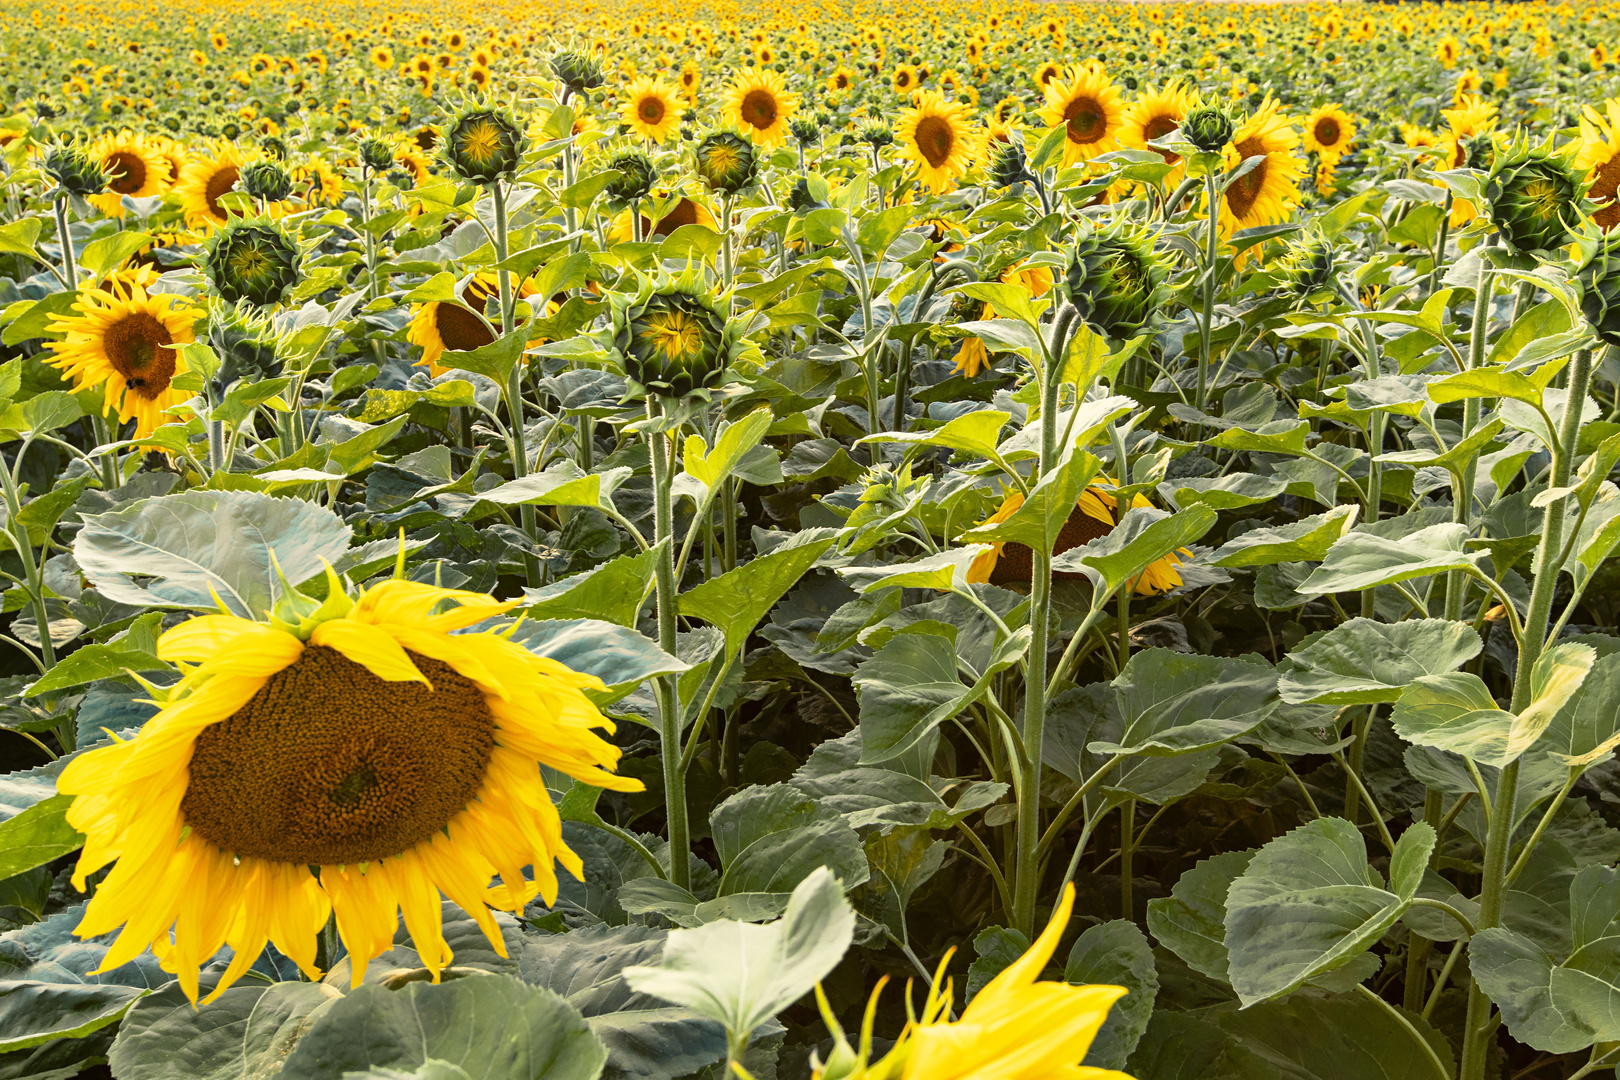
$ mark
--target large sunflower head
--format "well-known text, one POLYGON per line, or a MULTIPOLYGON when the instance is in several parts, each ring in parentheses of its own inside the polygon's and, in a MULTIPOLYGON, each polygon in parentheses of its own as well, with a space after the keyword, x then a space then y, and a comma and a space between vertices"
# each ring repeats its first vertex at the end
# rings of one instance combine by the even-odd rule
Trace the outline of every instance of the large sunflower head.
POLYGON ((1116 148, 1116 138, 1123 121, 1124 109, 1118 89, 1100 67, 1071 68, 1066 77, 1055 77, 1044 85, 1045 103, 1039 114, 1049 126, 1064 125, 1066 130, 1064 166, 1088 160, 1116 148))
POLYGON ((937 91, 925 90, 918 93, 912 107, 902 110, 894 133, 902 156, 916 164, 921 182, 936 193, 948 191, 966 171, 982 145, 982 134, 973 121, 970 108, 964 103, 953 101, 937 91))
MULTIPOLYGON (((413 309, 406 340, 424 350, 418 364, 427 366, 432 376, 437 377, 452 369, 439 363, 445 351, 471 351, 493 343, 500 323, 499 311, 490 311, 491 301, 498 296, 498 281, 494 273, 480 272, 473 275, 461 292, 459 301, 429 301, 413 309)), ((536 290, 531 278, 514 283, 514 293, 520 300, 532 297, 536 290)))
POLYGON ((183 166, 176 189, 188 226, 205 232, 224 225, 235 212, 228 209, 220 200, 237 187, 243 167, 253 160, 252 155, 243 153, 232 143, 224 142, 195 156, 183 166))
POLYGON ((624 92, 621 118, 634 134, 660 145, 670 138, 678 129, 681 110, 677 103, 678 92, 675 87, 660 78, 644 76, 633 81, 624 92))
MULTIPOLYGON (((644 213, 640 220, 641 234, 644 239, 650 241, 657 237, 667 237, 683 225, 700 224, 712 228, 717 228, 714 216, 709 207, 691 196, 681 195, 655 220, 644 213)), ((608 239, 614 243, 630 241, 634 237, 631 210, 626 209, 615 216, 608 232, 608 239)))
POLYGON ((1196 103, 1196 93, 1179 80, 1172 80, 1160 89, 1149 88, 1125 110, 1118 136, 1121 145, 1140 150, 1154 149, 1168 164, 1175 164, 1180 158, 1172 152, 1148 147, 1150 142, 1161 139, 1179 129, 1188 112, 1196 103))
POLYGON ((206 273, 219 296, 230 304, 242 302, 261 307, 279 303, 299 279, 302 256, 298 243, 282 224, 268 219, 233 219, 215 233, 206 247, 203 264, 206 273))
POLYGON ((1312 111, 1303 122, 1303 144, 1307 151, 1317 153, 1324 162, 1337 162, 1346 152, 1356 133, 1356 128, 1353 118, 1336 104, 1325 104, 1312 111))
POLYGON ((1459 139, 1467 139, 1493 129, 1498 117, 1497 105, 1471 94, 1459 100, 1455 108, 1442 110, 1442 115, 1446 120, 1453 136, 1459 139))
POLYGON ((797 108, 799 96, 786 91, 782 74, 767 68, 750 68, 738 73, 724 95, 722 106, 724 119, 756 143, 773 147, 783 145, 787 124, 797 108))
POLYGON ((164 411, 188 399, 191 394, 171 388, 172 379, 187 368, 176 346, 193 341, 193 326, 203 313, 175 294, 148 294, 141 278, 130 274, 107 281, 102 288, 84 291, 73 305, 73 314, 55 320, 50 329, 65 335, 49 345, 55 355, 50 362, 73 380, 75 392, 102 386, 105 414, 117 409, 120 423, 136 420, 136 438, 148 437, 164 420, 164 411))
POLYGON ((143 198, 161 194, 169 188, 169 163, 154 143, 128 130, 102 136, 90 147, 89 154, 98 161, 107 178, 106 190, 102 193, 91 197, 89 201, 109 217, 121 218, 125 214, 122 197, 143 198))
POLYGON ((1269 98, 1263 101, 1257 111, 1237 126, 1225 151, 1225 165, 1230 170, 1253 158, 1261 158, 1258 164, 1229 184, 1220 197, 1220 218, 1224 229, 1239 229, 1281 222, 1291 213, 1299 180, 1304 172, 1303 164, 1294 151, 1300 139, 1287 119, 1278 115, 1279 101, 1269 98))
POLYGON ((1082 224, 1076 235, 1066 279, 1068 296, 1082 318, 1111 337, 1129 338, 1142 329, 1162 304, 1167 268, 1155 252, 1154 236, 1148 229, 1119 218, 1100 229, 1087 222, 1082 224))
POLYGON ((87 839, 73 879, 83 889, 88 874, 116 862, 91 899, 76 933, 86 937, 125 927, 98 970, 112 970, 150 947, 158 949, 195 1002, 199 967, 228 943, 235 953, 212 996, 232 985, 271 942, 314 978, 316 933, 333 914, 359 985, 370 960, 391 947, 400 913, 432 978, 452 959, 440 925, 440 893, 467 910, 503 956, 505 944, 488 906, 518 910, 537 894, 553 902, 557 892, 556 861, 580 877, 582 861, 565 845, 539 764, 597 786, 632 792, 642 784, 610 773, 620 753, 594 732, 612 727, 583 693, 601 682, 529 652, 500 629, 466 632, 512 608, 488 596, 393 579, 352 597, 331 573, 324 601, 289 592, 264 623, 228 614, 198 616, 166 632, 157 646, 161 658, 188 666, 137 737, 81 754, 61 774, 58 790, 75 798, 67 816, 87 839))
POLYGON ((1580 141, 1574 168, 1588 179, 1588 196, 1597 206, 1592 218, 1607 232, 1620 223, 1620 203, 1617 199, 1617 191, 1620 187, 1620 99, 1608 99, 1601 113, 1589 106, 1584 107, 1580 122, 1580 141))
POLYGON ((471 105, 453 117, 447 125, 442 155, 454 172, 463 179, 483 184, 511 178, 515 174, 528 142, 524 129, 506 110, 484 105, 471 105))

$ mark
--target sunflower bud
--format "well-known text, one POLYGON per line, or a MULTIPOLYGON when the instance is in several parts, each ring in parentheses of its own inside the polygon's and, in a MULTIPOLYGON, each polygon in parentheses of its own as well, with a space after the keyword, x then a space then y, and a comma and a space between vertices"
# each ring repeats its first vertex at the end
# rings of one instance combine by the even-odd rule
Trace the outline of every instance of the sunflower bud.
POLYGON ((863 125, 858 134, 859 141, 878 150, 895 142, 893 132, 889 126, 877 121, 872 121, 863 125))
POLYGON ((607 183, 605 191, 611 201, 621 204, 628 204, 646 197, 650 191, 656 175, 652 161, 646 154, 638 150, 629 150, 614 156, 608 163, 607 168, 621 174, 607 183))
POLYGON ((280 302, 287 290, 299 281, 302 252, 281 223, 263 219, 232 219, 213 236, 204 253, 204 268, 218 295, 228 303, 235 304, 242 301, 258 306, 266 306, 280 302))
POLYGON ((694 154, 697 174, 710 189, 731 196, 754 184, 758 176, 759 162, 757 153, 752 143, 738 134, 728 131, 715 131, 704 137, 697 145, 694 154))
POLYGON ((267 136, 260 141, 260 147, 268 157, 283 162, 288 156, 288 147, 282 139, 274 136, 267 136))
POLYGON ((44 170, 68 193, 83 196, 99 194, 107 188, 107 177, 100 160, 74 145, 59 145, 49 150, 44 162, 44 170))
POLYGON ((1201 105, 1190 110, 1182 122, 1181 131, 1199 150, 1208 153, 1219 152, 1231 139, 1235 129, 1232 119, 1221 107, 1213 105, 1201 105))
POLYGON ((1143 328, 1162 302, 1166 270, 1154 251, 1154 236, 1149 230, 1117 220, 1101 229, 1083 224, 1072 249, 1066 282, 1069 298, 1083 319, 1108 335, 1121 338, 1130 337, 1143 328))
POLYGON ((741 320, 727 320, 696 274, 656 283, 648 280, 634 297, 614 293, 612 320, 614 343, 633 391, 669 398, 704 397, 723 382, 729 365, 744 348, 741 320))
POLYGON ((1607 345, 1620 345, 1620 232, 1582 236, 1582 248, 1589 252, 1576 276, 1581 292, 1581 308, 1594 333, 1607 345))
POLYGON ((1490 133, 1482 133, 1463 142, 1462 147, 1463 151, 1462 166, 1488 172, 1493 166, 1496 158, 1496 148, 1490 133))
POLYGON ((1023 148, 1013 143, 993 142, 990 147, 989 159, 986 165, 986 173, 993 187, 998 189, 1007 187, 1031 178, 1023 148))
POLYGON ((239 179, 242 191, 252 198, 277 203, 288 198, 293 190, 293 181, 286 169, 274 160, 259 160, 241 167, 239 179))
POLYGON ((393 153, 389 146, 383 141, 376 139, 367 139, 361 142, 359 149, 360 160, 365 167, 373 171, 385 171, 393 164, 393 153))
POLYGON ((603 85, 605 78, 602 64, 587 54, 565 48, 549 58, 549 66, 554 74, 573 95, 582 95, 603 85))
POLYGON ((487 107, 468 108, 452 119, 445 133, 444 158, 461 179, 479 183, 491 183, 514 175, 527 144, 527 138, 518 123, 505 111, 487 107))
POLYGON ((789 122, 789 130, 796 141, 802 145, 808 145, 816 141, 820 136, 820 127, 814 120, 807 117, 796 117, 789 122))
POLYGON ((1331 244, 1321 233, 1313 229, 1293 240, 1275 265, 1279 285, 1301 298, 1335 288, 1337 269, 1335 253, 1331 244))
POLYGON ((1533 147, 1523 137, 1498 153, 1483 187, 1491 221, 1500 230, 1506 244, 1516 253, 1557 250, 1571 240, 1571 226, 1580 219, 1584 210, 1583 184, 1566 151, 1554 151, 1548 142, 1533 147))

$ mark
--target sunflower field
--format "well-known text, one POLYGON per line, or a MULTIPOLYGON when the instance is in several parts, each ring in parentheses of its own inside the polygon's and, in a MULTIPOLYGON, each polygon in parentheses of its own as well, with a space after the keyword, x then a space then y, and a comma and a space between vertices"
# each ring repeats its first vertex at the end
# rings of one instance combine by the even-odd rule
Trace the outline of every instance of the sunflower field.
POLYGON ((1620 3, 1174 4, 797 0, 767 8, 625 0, 573 4, 10 2, 0 20, 0 1080, 1274 1080, 1544 1080, 1612 1075, 1620 1047, 1620 234, 1620 3))

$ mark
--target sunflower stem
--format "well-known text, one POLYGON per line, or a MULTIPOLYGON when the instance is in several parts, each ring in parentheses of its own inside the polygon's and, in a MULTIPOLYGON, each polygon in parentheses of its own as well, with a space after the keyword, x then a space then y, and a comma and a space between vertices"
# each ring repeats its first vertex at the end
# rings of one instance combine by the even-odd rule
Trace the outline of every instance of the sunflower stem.
POLYGON ((1133 909, 1132 882, 1133 874, 1135 800, 1126 800, 1121 809, 1120 830, 1120 883, 1121 919, 1134 920, 1133 909))
POLYGON ((1435 292, 1439 285, 1442 266, 1444 262, 1448 238, 1449 227, 1454 197, 1453 193, 1448 189, 1447 191, 1435 249, 1434 259, 1425 294, 1425 298, 1435 292))
POLYGON ((71 290, 77 288, 77 268, 72 241, 67 218, 67 197, 59 194, 54 201, 54 213, 62 255, 63 274, 65 282, 71 290))
MULTIPOLYGON (((732 233, 734 196, 727 195, 722 198, 722 236, 723 270, 722 291, 729 290, 732 284, 734 272, 733 238, 732 233)), ((729 312, 729 296, 728 298, 728 314, 729 312)))
POLYGON ((365 234, 367 279, 366 296, 368 300, 375 298, 377 289, 376 262, 376 238, 369 226, 372 214, 372 198, 371 169, 363 163, 361 169, 362 188, 360 201, 362 228, 365 234))
MULTIPOLYGON (((515 479, 520 479, 528 474, 522 383, 525 359, 521 354, 513 364, 504 389, 509 417, 510 454, 515 479)), ((497 263, 504 263, 508 255, 509 233, 505 191, 500 181, 496 180, 490 185, 495 221, 493 244, 497 263)), ((510 270, 497 269, 500 312, 499 334, 505 335, 514 325, 514 300, 510 270)), ((538 534, 536 512, 534 505, 523 504, 520 508, 520 522, 522 530, 532 546, 537 542, 538 534)), ((525 551, 523 555, 527 585, 537 588, 541 583, 539 559, 532 551, 525 551)))
MULTIPOLYGON (((670 847, 670 880, 682 888, 690 888, 689 835, 678 690, 675 676, 659 676, 654 687, 660 714, 661 756, 670 847)), ((673 536, 671 439, 665 430, 648 430, 647 437, 653 475, 657 623, 660 648, 670 655, 677 655, 676 626, 676 583, 673 536)), ((646 406, 650 427, 656 429, 664 414, 661 400, 649 393, 646 406)))
POLYGON ((1206 176, 1207 212, 1206 256, 1202 286, 1202 307, 1200 323, 1200 349, 1198 366, 1196 403, 1198 411, 1203 414, 1207 408, 1208 379, 1212 347, 1213 318, 1219 251, 1219 179, 1213 167, 1206 176))
MULTIPOLYGON (((564 191, 570 190, 577 181, 577 167, 574 156, 574 137, 571 131, 563 147, 562 156, 564 191)), ((578 230, 578 222, 577 209, 569 204, 564 206, 564 218, 567 231, 570 236, 570 253, 577 252, 580 246, 580 238, 574 235, 578 230)))
MULTIPOLYGON (((1483 364, 1495 282, 1488 261, 1481 257, 1475 283, 1475 306, 1471 323, 1469 348, 1466 359, 1467 370, 1477 369, 1483 364)), ((1454 522, 1471 525, 1478 455, 1471 455, 1463 465, 1460 482, 1454 495, 1454 522)), ((1462 617, 1464 600, 1467 590, 1467 580, 1462 571, 1448 572, 1445 614, 1448 619, 1456 620, 1462 617)), ((1479 424, 1481 416, 1481 402, 1477 397, 1464 400, 1462 435, 1465 439, 1479 424)), ((1486 240, 1485 248, 1495 244, 1495 235, 1486 240)))

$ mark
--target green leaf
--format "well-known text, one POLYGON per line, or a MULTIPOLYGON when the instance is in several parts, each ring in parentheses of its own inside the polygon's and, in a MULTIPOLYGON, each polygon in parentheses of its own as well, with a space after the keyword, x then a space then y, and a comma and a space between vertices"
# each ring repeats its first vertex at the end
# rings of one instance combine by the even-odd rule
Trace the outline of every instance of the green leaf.
POLYGON ((1113 1006, 1103 1026, 1094 1039, 1082 1064, 1088 1067, 1102 1069, 1123 1069, 1147 1028, 1160 985, 1151 946, 1136 923, 1121 919, 1088 927, 1073 944, 1065 966, 1063 978, 1066 983, 1117 985, 1126 987, 1130 992, 1113 1006))
POLYGON ((0 334, 0 344, 14 346, 26 341, 46 337, 50 324, 59 317, 69 316, 78 295, 72 290, 53 293, 38 301, 13 319, 0 334))
POLYGON ((1486 556, 1484 552, 1465 553, 1463 545, 1468 536, 1468 527, 1462 524, 1444 523, 1421 529, 1397 539, 1380 536, 1367 532, 1350 532, 1332 545, 1321 564, 1297 589, 1302 595, 1313 596, 1336 592, 1352 592, 1458 569, 1473 568, 1486 556))
POLYGON ((43 228, 43 219, 35 217, 24 217, 0 226, 0 253, 35 255, 34 245, 43 228))
POLYGON ((440 984, 413 981, 394 991, 377 984, 364 985, 324 1008, 284 1063, 279 1075, 287 1080, 343 1080, 346 1073, 378 1068, 417 1069, 431 1059, 452 1063, 479 1080, 595 1080, 601 1071, 607 1052, 578 1012, 552 991, 527 986, 513 976, 494 974, 450 980, 440 984))
POLYGON ((719 896, 790 893, 822 866, 837 874, 846 890, 866 881, 868 870, 860 837, 835 809, 822 805, 791 784, 781 783, 745 788, 716 807, 710 816, 711 832, 722 867, 719 896))
POLYGON ((1009 413, 993 410, 976 410, 952 419, 938 429, 930 432, 885 432, 862 438, 859 442, 896 443, 920 447, 945 447, 973 457, 993 458, 997 449, 999 432, 1011 417, 1009 413))
POLYGON ((1064 525, 1075 510, 1079 496, 1100 470, 1100 461, 1088 453, 1080 452, 1068 457, 1049 472, 1033 487, 1021 505, 1005 521, 980 525, 963 533, 961 539, 967 543, 1014 542, 1036 549, 1052 549, 1064 525))
POLYGON ((837 965, 852 942, 855 915, 843 896, 843 889, 830 871, 821 867, 798 885, 781 920, 762 926, 728 920, 716 921, 696 929, 670 931, 660 966, 637 966, 624 969, 625 980, 634 990, 685 1006, 722 1024, 733 1039, 744 1040, 761 1025, 807 993, 837 965))
POLYGON ((1391 877, 1388 889, 1368 863, 1364 839, 1356 827, 1341 818, 1319 818, 1263 846, 1229 889, 1225 922, 1231 984, 1245 1007, 1289 993, 1307 980, 1346 965, 1377 942, 1399 918, 1414 897, 1436 839, 1435 830, 1420 822, 1403 833, 1391 858, 1391 877))
POLYGON ((444 368, 456 368, 484 375, 496 381, 499 386, 505 387, 511 372, 536 334, 536 327, 525 325, 516 328, 487 345, 469 351, 447 350, 441 355, 440 366, 444 368))
POLYGON ((95 588, 112 601, 143 606, 215 610, 214 592, 240 618, 259 618, 278 601, 284 586, 272 562, 272 553, 287 581, 305 581, 322 571, 326 562, 336 562, 349 547, 350 527, 331 511, 308 502, 243 491, 192 491, 140 501, 110 513, 86 516, 72 546, 76 562, 95 588))
POLYGON ((1154 648, 1136 652, 1112 684, 1124 725, 1116 739, 1093 741, 1088 748, 1095 753, 1168 756, 1185 754, 1226 743, 1255 729, 1276 707, 1277 673, 1258 656, 1214 657, 1154 648))
POLYGON ((121 1080, 166 1080, 182 1070, 189 1080, 231 1080, 274 1073, 311 1024, 342 995, 319 983, 291 982, 260 984, 247 981, 229 989, 211 1004, 198 1010, 175 983, 137 1002, 123 1020, 108 1058, 121 1080))
POLYGON ((1207 440, 1205 444, 1224 449, 1238 451, 1283 454, 1298 456, 1305 454, 1307 437, 1310 433, 1310 422, 1303 420, 1297 421, 1279 420, 1265 424, 1253 432, 1240 428, 1230 428, 1207 440))
MULTIPOLYGON (((57 795, 33 805, 0 823, 0 880, 26 872, 80 848, 85 838, 66 821, 66 814, 73 801, 73 796, 57 795)), ((8 1028, 0 1021, 0 1040, 8 1028)))
POLYGON ((1055 571, 1088 573, 1094 582, 1100 578, 1099 596, 1111 596, 1139 576, 1148 566, 1198 540, 1212 528, 1219 516, 1214 509, 1205 505, 1197 505, 1174 514, 1147 507, 1129 509, 1109 534, 1055 557, 1052 564, 1055 571))
POLYGON ((686 671, 691 666, 663 651, 654 641, 631 628, 595 619, 526 619, 519 624, 510 639, 538 655, 549 657, 579 672, 600 678, 615 696, 621 696, 650 677, 686 671))
POLYGON ((354 420, 368 424, 377 424, 398 417, 421 404, 442 408, 471 406, 475 400, 475 389, 472 383, 461 379, 447 379, 427 390, 395 390, 369 387, 356 412, 350 413, 354 420))
POLYGON ((695 434, 689 435, 685 441, 683 460, 685 472, 700 481, 712 493, 717 492, 721 480, 731 476, 747 454, 762 441, 772 421, 772 414, 768 408, 761 408, 753 411, 739 421, 725 424, 720 428, 713 451, 709 450, 702 436, 695 434))
POLYGON ((1219 477, 1179 479, 1161 484, 1159 490, 1169 495, 1175 504, 1183 508, 1198 504, 1205 504, 1217 510, 1227 510, 1271 502, 1286 492, 1287 484, 1278 478, 1260 476, 1250 473, 1237 473, 1219 477))
POLYGON ((610 494, 630 475, 631 469, 622 466, 599 473, 586 473, 573 461, 565 459, 541 472, 503 483, 479 494, 480 499, 502 505, 535 505, 599 507, 605 494, 610 494))
POLYGON ((902 204, 864 217, 857 232, 857 239, 864 250, 875 254, 882 254, 910 222, 915 209, 911 206, 902 204))
MULTIPOLYGON (((1359 513, 1359 506, 1346 505, 1281 526, 1268 526, 1248 531, 1226 542, 1213 555, 1211 564, 1220 567, 1248 567, 1290 562, 1314 562, 1322 560, 1329 549, 1351 529, 1359 513)), ((1182 493, 1178 489, 1178 502, 1182 493)))
POLYGON ((1356 994, 1294 994, 1290 998, 1213 1016, 1231 1040, 1218 1066, 1223 1080, 1441 1080, 1455 1075, 1454 1055, 1445 1036, 1420 1017, 1356 994))
POLYGON ((618 557, 602 565, 537 589, 525 589, 526 610, 532 619, 600 618, 623 626, 633 626, 637 613, 643 604, 653 581, 657 551, 651 548, 644 552, 618 557))
POLYGON ((155 654, 156 642, 162 627, 162 613, 152 612, 140 616, 128 627, 104 642, 84 645, 65 657, 26 690, 27 696, 38 696, 101 680, 123 676, 127 671, 144 672, 170 669, 170 665, 155 654))
POLYGON ((677 596, 677 606, 680 614, 701 619, 720 629, 725 636, 729 653, 734 656, 740 653, 750 634, 775 604, 835 542, 833 537, 807 538, 802 532, 796 539, 731 571, 707 581, 677 596))
POLYGON ((1169 896, 1149 900, 1147 907, 1147 925, 1154 937, 1195 971, 1224 983, 1229 981, 1229 964, 1225 935, 1226 899, 1231 884, 1242 874, 1254 857, 1253 850, 1223 853, 1200 861, 1178 878, 1169 896))
POLYGON ((80 419, 84 414, 80 399, 74 394, 63 391, 46 391, 24 401, 11 403, 0 416, 0 433, 48 433, 80 419))
POLYGON ((1440 619, 1411 620, 1390 624, 1358 617, 1324 633, 1308 637, 1289 653, 1278 689, 1283 701, 1293 704, 1314 703, 1341 705, 1398 701, 1404 688, 1417 677, 1453 671, 1480 653, 1484 642, 1468 624, 1440 619))
POLYGON ((1555 758, 1562 760, 1571 768, 1584 768, 1601 760, 1620 746, 1620 653, 1612 653, 1596 660, 1578 692, 1557 715, 1543 737, 1545 745, 1555 758))
POLYGON ((1542 389, 1526 376, 1495 369, 1475 369, 1461 372, 1429 384, 1428 391, 1431 399, 1440 404, 1472 398, 1506 398, 1525 402, 1533 405, 1541 403, 1542 389))
POLYGON ((152 243, 153 237, 145 233, 134 231, 119 231, 86 244, 77 260, 79 268, 98 278, 117 268, 143 247, 152 243))

